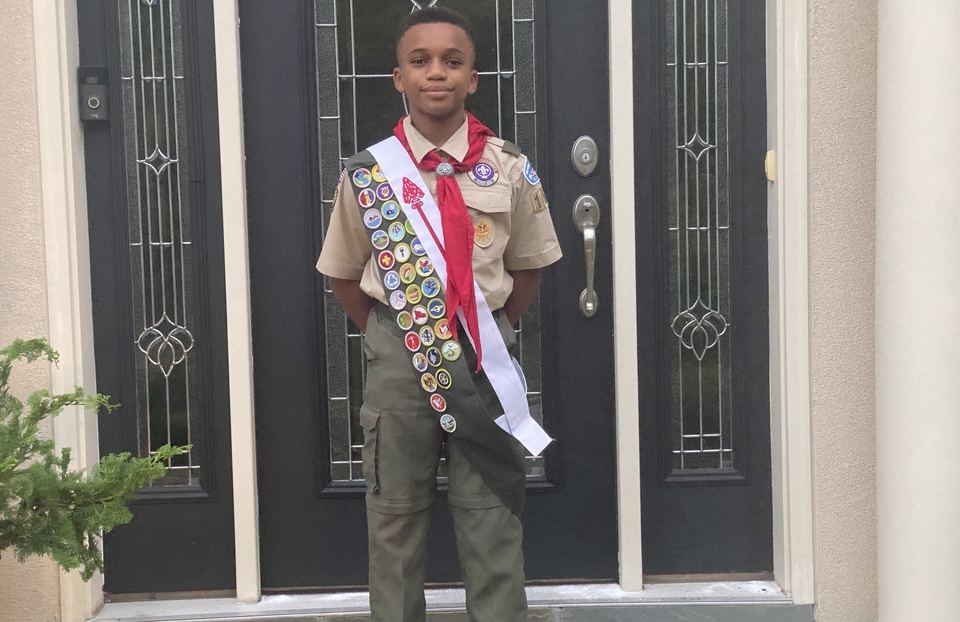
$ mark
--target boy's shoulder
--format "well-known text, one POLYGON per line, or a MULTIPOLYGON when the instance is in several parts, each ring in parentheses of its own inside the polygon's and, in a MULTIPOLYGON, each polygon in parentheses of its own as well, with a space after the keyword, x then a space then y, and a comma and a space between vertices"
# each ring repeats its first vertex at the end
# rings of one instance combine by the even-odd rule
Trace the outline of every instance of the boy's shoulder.
POLYGON ((513 143, 504 139, 494 136, 492 136, 487 138, 488 145, 499 149, 504 153, 517 158, 522 158, 524 153, 513 143))

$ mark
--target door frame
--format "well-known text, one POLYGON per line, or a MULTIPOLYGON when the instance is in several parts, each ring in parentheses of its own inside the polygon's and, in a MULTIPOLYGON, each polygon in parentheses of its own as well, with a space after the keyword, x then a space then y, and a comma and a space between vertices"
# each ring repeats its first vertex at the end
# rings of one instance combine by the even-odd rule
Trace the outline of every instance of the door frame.
MULTIPOLYGON (((768 139, 777 156, 769 192, 770 265, 770 355, 775 581, 798 604, 814 603, 814 553, 809 364, 808 131, 807 0, 768 0, 768 139)), ((61 352, 60 367, 50 366, 53 391, 78 385, 95 392, 95 375, 83 144, 75 77, 78 60, 77 0, 33 0, 42 202, 46 255, 46 281, 51 344, 61 352)), ((260 601, 259 553, 247 237, 237 0, 219 0, 214 4, 218 99, 222 169, 230 392, 237 568, 237 599, 244 604, 260 601)), ((632 0, 609 0, 611 75, 629 77, 610 81, 611 125, 622 130, 611 136, 611 164, 614 282, 614 325, 619 337, 615 351, 616 383, 620 587, 627 592, 643 589, 640 529, 639 423, 637 374, 634 212, 633 95, 632 55, 616 53, 632 49, 632 20, 614 18, 632 11, 632 0)), ((58 447, 73 447, 74 467, 89 468, 99 455, 96 415, 72 408, 56 419, 53 433, 58 447)), ((84 583, 75 571, 60 577, 61 618, 66 622, 87 620, 102 606, 101 578, 84 583)))

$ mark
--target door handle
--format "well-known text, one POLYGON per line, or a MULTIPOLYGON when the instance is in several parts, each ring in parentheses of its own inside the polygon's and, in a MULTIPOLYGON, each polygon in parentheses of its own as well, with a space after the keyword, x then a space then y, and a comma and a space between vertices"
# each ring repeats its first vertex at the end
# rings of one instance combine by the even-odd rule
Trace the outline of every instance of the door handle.
POLYGON ((576 225, 583 234, 586 266, 586 287, 580 295, 579 302, 581 313, 587 318, 593 317, 598 310, 599 302, 597 294, 594 288, 594 277, 596 261, 596 228, 599 223, 600 217, 599 205, 592 195, 582 195, 576 200, 573 210, 573 218, 576 225))

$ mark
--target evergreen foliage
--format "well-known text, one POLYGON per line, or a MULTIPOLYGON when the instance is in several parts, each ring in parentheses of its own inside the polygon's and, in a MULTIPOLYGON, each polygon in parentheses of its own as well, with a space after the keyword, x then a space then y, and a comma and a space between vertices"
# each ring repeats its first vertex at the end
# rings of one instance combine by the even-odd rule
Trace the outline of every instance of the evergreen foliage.
POLYGON ((83 580, 89 580, 95 572, 103 570, 103 561, 97 542, 99 534, 131 520, 132 514, 127 506, 140 488, 163 476, 169 459, 182 453, 187 447, 163 446, 146 458, 134 458, 128 453, 106 455, 89 473, 69 470, 70 450, 66 448, 56 455, 54 441, 39 438, 40 424, 45 418, 58 416, 67 406, 79 406, 96 410, 100 408, 112 409, 108 396, 101 395, 87 396, 79 386, 71 393, 56 395, 41 389, 32 393, 25 404, 9 393, 8 383, 13 363, 19 360, 29 363, 43 358, 55 364, 59 355, 43 339, 25 340, 18 339, 0 353, 0 554, 10 548, 21 563, 30 555, 49 555, 65 570, 80 568, 83 580))

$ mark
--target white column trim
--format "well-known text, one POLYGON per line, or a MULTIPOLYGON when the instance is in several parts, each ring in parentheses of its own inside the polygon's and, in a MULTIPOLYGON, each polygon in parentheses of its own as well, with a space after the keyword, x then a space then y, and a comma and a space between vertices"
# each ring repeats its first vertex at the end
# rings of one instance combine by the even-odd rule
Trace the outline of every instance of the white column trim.
MULTIPOLYGON (((75 74, 79 59, 76 0, 33 0, 33 18, 40 159, 40 180, 46 268, 46 283, 49 341, 60 354, 59 366, 51 366, 51 389, 59 394, 80 386, 88 393, 96 393, 91 292, 83 133, 79 120, 75 74)), ((88 469, 99 461, 97 414, 75 407, 65 410, 54 422, 54 438, 58 449, 71 447, 73 468, 88 469)), ((80 622, 93 616, 102 604, 102 576, 98 574, 89 582, 83 582, 77 570, 60 576, 60 599, 61 619, 65 622, 80 622)))
POLYGON ((624 591, 640 591, 643 586, 640 497, 640 461, 638 359, 636 304, 635 205, 633 63, 632 0, 609 0, 608 12, 609 22, 610 126, 618 130, 610 132, 611 203, 614 297, 615 364, 617 428, 617 470, 620 584, 624 591))
MULTIPOLYGON (((771 306, 770 357, 775 576, 778 583, 795 603, 811 604, 815 597, 812 457, 809 358, 810 343, 808 205, 808 0, 776 0, 776 106, 776 209, 771 211, 771 240, 778 247, 771 252, 770 280, 771 306)), ((768 2, 768 10, 774 10, 773 2, 768 2)))
POLYGON ((261 597, 254 399, 245 165, 238 13, 237 0, 218 0, 214 5, 214 18, 219 124, 227 330, 229 393, 231 431, 237 598, 240 603, 257 603, 261 597))

